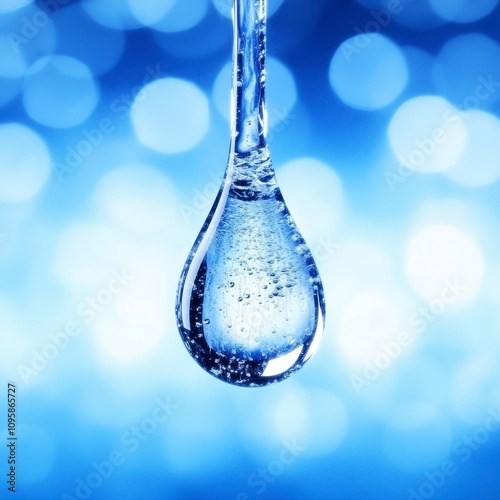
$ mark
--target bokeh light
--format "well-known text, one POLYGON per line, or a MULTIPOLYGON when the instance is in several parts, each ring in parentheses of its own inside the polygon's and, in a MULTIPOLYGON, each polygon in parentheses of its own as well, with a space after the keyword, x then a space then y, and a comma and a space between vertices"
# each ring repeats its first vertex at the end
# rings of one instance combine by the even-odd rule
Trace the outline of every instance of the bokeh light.
POLYGON ((19 123, 0 124, 0 200, 10 202, 25 201, 37 194, 43 187, 51 173, 51 157, 46 145, 42 138, 31 129, 19 123))
POLYGON ((146 26, 150 26, 162 19, 176 3, 176 0, 158 1, 149 2, 146 4, 138 0, 128 0, 130 10, 140 23, 146 26))
MULTIPOLYGON (((201 369, 188 353, 178 333, 175 310, 177 285, 186 257, 217 196, 227 161, 231 80, 231 0, 77 0, 3 0, 0 6, 0 305, 0 372, 4 380, 18 385, 18 498, 46 500, 58 498, 147 499, 349 499, 496 498, 500 420, 499 335, 500 282, 498 204, 500 168, 500 11, 497 0, 359 0, 352 2, 268 0, 267 102, 270 150, 283 196, 318 265, 326 294, 326 329, 316 355, 287 381, 254 391, 221 383, 201 369), (117 451, 125 460, 101 481, 96 472, 117 451), (439 488, 433 482, 449 460, 458 471, 439 488), (158 401, 171 402, 168 418, 158 422, 158 401), (83 482, 92 477, 94 485, 86 492, 83 482), (73 323, 79 330, 74 336, 66 331, 73 323)), ((5 445, 5 418, 0 434, 5 445)))
POLYGON ((404 56, 398 46, 386 37, 378 34, 366 33, 347 39, 336 51, 332 60, 329 73, 331 86, 339 98, 346 104, 356 108, 370 110, 380 109, 392 103, 402 92, 408 83, 408 69, 404 56), (391 75, 389 80, 386 75, 391 75))
POLYGON ((498 83, 500 79, 500 46, 497 41, 480 33, 466 33, 450 39, 443 45, 437 56, 433 73, 434 80, 439 91, 461 109, 469 110, 491 107, 500 97, 498 90, 498 83))
POLYGON ((388 136, 391 147, 398 161, 407 168, 423 173, 431 173, 440 172, 448 169, 460 159, 467 142, 467 129, 464 124, 464 119, 457 109, 443 98, 438 96, 420 96, 408 100, 399 107, 392 118, 388 128, 388 136))
POLYGON ((299 227, 303 228, 304 235, 308 240, 313 241, 320 235, 330 235, 342 220, 343 210, 343 192, 341 180, 332 168, 317 159, 304 157, 292 160, 277 168, 277 174, 283 195, 290 210, 299 227), (307 178, 308 189, 304 190, 304 182, 307 178), (317 214, 322 214, 321 218, 317 214))
POLYGON ((444 225, 432 225, 421 229, 412 235, 408 245, 405 263, 406 274, 411 284, 419 294, 427 300, 436 302, 436 309, 447 308, 467 302, 477 293, 483 279, 485 262, 482 252, 473 239, 456 227, 444 225))
POLYGON ((132 122, 139 140, 146 146, 157 151, 165 153, 176 153, 188 150, 196 146, 207 133, 210 119, 208 102, 204 93, 197 87, 189 81, 172 78, 165 78, 154 81, 145 86, 135 98, 131 111, 132 122))
POLYGON ((494 115, 481 111, 470 111, 464 119, 467 130, 467 142, 463 153, 458 162, 444 173, 456 182, 465 186, 471 187, 475 187, 487 185, 497 181, 500 177, 500 120, 494 115))
POLYGON ((93 77, 88 67, 76 59, 66 56, 49 56, 39 60, 34 65, 30 67, 26 76, 23 92, 23 103, 26 111, 33 120, 41 124, 56 128, 62 128, 73 127, 82 123, 89 117, 96 107, 99 97, 99 90, 93 77))
POLYGON ((192 28, 202 21, 207 13, 210 2, 210 0, 191 0, 189 3, 181 0, 175 0, 173 4, 165 16, 161 17, 153 26, 154 29, 163 32, 172 33, 184 31, 192 28))
POLYGON ((130 10, 129 0, 108 0, 105 2, 96 2, 92 0, 83 0, 82 5, 87 12, 95 21, 104 26, 115 29, 120 29, 124 30, 131 29, 136 29, 142 26, 142 24, 130 10))
POLYGON ((0 7, 0 14, 8 13, 24 7, 32 2, 32 0, 5 0, 0 7))
POLYGON ((135 232, 144 233, 166 230, 176 224, 177 216, 176 190, 170 181, 158 171, 150 167, 142 165, 127 165, 111 171, 101 179, 96 189, 94 197, 96 207, 100 210, 103 215, 116 224, 135 232))
POLYGON ((498 0, 429 0, 429 3, 436 13, 445 20, 463 23, 475 22, 490 14, 498 5, 498 0))

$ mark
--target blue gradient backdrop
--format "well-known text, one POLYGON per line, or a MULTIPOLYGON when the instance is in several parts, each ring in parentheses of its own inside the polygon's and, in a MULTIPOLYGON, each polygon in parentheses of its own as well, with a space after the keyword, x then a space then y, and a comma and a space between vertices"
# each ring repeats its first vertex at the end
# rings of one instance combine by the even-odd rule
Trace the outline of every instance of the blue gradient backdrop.
POLYGON ((6 382, 17 383, 17 498, 29 500, 114 499, 491 499, 500 498, 498 473, 500 442, 500 278, 498 213, 500 166, 500 11, 497 0, 447 0, 270 1, 268 94, 269 138, 283 194, 318 262, 327 296, 327 327, 319 352, 299 373, 279 385, 256 390, 234 388, 206 375, 187 354, 176 331, 174 308, 177 281, 184 261, 215 197, 227 158, 231 43, 230 0, 102 0, 2 0, 0 11, 0 371, 6 392, 1 401, 1 498, 7 498, 6 382))

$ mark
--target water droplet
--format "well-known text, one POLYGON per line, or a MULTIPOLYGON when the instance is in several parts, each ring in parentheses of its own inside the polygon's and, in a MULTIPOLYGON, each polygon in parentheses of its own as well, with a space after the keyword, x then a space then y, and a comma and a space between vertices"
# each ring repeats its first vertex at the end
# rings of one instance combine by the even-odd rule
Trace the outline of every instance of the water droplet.
POLYGON ((323 290, 317 269, 311 254, 289 212, 277 183, 265 134, 265 104, 263 100, 265 81, 265 0, 235 0, 236 54, 233 71, 238 77, 233 93, 235 113, 231 139, 231 151, 225 178, 217 198, 186 262, 179 285, 176 308, 179 331, 191 355, 205 370, 221 380, 238 385, 257 387, 280 381, 302 367, 315 351, 322 332, 325 308, 323 290), (262 300, 261 290, 273 284, 278 286, 262 300), (233 288, 246 293, 240 295, 233 288))

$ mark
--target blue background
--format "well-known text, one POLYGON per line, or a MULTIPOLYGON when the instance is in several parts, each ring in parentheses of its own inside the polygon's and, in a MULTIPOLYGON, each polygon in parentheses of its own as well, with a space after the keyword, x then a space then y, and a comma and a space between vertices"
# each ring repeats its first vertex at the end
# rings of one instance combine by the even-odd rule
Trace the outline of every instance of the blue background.
MULTIPOLYGON (((230 0, 110 1, 7 0, 0 8, 0 376, 18 386, 18 498, 44 500, 76 498, 109 499, 304 499, 500 498, 498 474, 500 435, 499 329, 500 281, 498 207, 500 168, 500 53, 498 1, 366 0, 348 2, 288 0, 269 3, 269 140, 283 194, 318 263, 327 297, 327 326, 319 352, 298 374, 275 386, 253 390, 228 386, 204 373, 188 355, 176 330, 173 306, 181 267, 214 199, 227 160, 231 41, 230 0)), ((0 471, 7 472, 4 428, 0 471)), ((2 498, 9 493, 2 479, 2 498)))

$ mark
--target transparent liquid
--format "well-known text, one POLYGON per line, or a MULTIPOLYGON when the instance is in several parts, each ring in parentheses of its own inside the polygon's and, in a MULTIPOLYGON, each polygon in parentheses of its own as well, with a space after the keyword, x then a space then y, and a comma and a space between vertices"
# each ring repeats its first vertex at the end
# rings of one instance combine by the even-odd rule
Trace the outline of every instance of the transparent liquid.
POLYGON ((177 318, 180 334, 190 354, 208 372, 224 381, 244 386, 261 386, 280 381, 301 367, 314 353, 322 333, 325 307, 322 286, 315 263, 286 206, 277 184, 266 139, 265 84, 266 0, 234 0, 233 96, 231 150, 225 179, 212 209, 188 258, 181 277, 177 299, 177 318))
POLYGON ((243 156, 233 155, 233 166, 204 227, 197 240, 184 270, 179 288, 177 313, 180 333, 187 348, 196 361, 211 374, 230 383, 249 386, 261 386, 281 380, 300 368, 314 352, 322 332, 324 309, 323 289, 314 261, 287 208, 277 185, 268 150, 265 148, 243 156))

